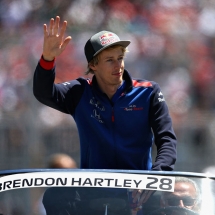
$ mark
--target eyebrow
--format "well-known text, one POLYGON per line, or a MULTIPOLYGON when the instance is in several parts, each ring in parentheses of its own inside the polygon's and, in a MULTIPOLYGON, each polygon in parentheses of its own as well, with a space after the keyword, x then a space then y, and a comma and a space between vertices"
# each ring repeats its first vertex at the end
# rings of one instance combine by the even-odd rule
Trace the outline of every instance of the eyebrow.
MULTIPOLYGON (((112 56, 108 56, 103 59, 110 59, 115 57, 112 56)), ((121 54, 117 57, 123 57, 124 55, 125 54, 121 54)))

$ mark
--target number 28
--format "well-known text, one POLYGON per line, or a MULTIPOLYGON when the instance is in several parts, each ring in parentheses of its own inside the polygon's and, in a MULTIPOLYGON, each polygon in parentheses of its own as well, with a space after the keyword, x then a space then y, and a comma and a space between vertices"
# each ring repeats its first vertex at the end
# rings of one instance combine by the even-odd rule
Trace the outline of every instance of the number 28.
POLYGON ((147 183, 146 188, 151 189, 158 189, 159 186, 159 189, 164 190, 171 190, 172 188, 172 179, 168 178, 163 178, 159 179, 155 177, 147 177, 148 180, 151 180, 151 182, 147 183))

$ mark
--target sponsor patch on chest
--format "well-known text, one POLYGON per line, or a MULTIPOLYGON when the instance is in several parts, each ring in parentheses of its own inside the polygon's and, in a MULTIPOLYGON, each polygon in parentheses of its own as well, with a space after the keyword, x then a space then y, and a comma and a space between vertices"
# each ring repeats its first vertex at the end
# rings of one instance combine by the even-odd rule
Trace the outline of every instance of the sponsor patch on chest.
POLYGON ((126 107, 120 107, 125 111, 140 111, 144 109, 145 108, 134 105, 130 105, 126 107))

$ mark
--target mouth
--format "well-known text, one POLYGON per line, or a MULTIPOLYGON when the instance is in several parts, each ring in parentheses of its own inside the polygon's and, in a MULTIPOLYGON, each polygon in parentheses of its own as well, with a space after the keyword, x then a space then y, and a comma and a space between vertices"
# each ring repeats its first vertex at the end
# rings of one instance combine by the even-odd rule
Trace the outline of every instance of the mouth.
POLYGON ((112 73, 112 75, 117 76, 121 76, 122 74, 122 72, 115 72, 117 73, 112 73))

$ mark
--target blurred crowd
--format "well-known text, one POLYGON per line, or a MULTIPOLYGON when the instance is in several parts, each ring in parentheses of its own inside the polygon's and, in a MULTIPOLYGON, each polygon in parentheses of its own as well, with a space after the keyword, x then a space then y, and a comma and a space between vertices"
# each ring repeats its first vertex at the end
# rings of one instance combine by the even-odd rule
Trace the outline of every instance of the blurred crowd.
POLYGON ((34 97, 32 91, 32 81, 34 70, 42 53, 43 35, 43 23, 49 24, 50 18, 60 15, 61 21, 68 20, 67 34, 72 36, 72 40, 65 51, 57 60, 57 72, 55 82, 61 82, 83 76, 87 66, 83 48, 88 38, 98 31, 103 30, 109 30, 118 34, 121 39, 130 39, 131 43, 125 62, 126 67, 132 76, 156 81, 160 84, 169 107, 178 139, 178 145, 179 153, 177 170, 188 171, 201 171, 208 166, 215 164, 215 159, 213 155, 215 151, 215 48, 215 1, 211 0, 74 0, 67 1, 46 0, 0 0, 0 144, 2 157, 0 169, 11 168, 24 168, 39 167, 41 157, 57 150, 72 152, 78 160, 79 149, 76 129, 71 117, 41 105, 34 97), (25 155, 25 161, 22 161, 21 155, 25 155), (56 133, 62 136, 56 139, 56 133), (19 159, 19 161, 11 159, 11 157, 19 159), (36 162, 32 165, 32 159, 36 162), (62 148, 57 148, 59 144, 62 148), (31 159, 26 157, 31 155, 31 159))

